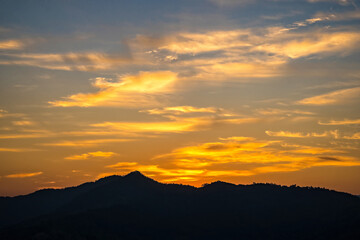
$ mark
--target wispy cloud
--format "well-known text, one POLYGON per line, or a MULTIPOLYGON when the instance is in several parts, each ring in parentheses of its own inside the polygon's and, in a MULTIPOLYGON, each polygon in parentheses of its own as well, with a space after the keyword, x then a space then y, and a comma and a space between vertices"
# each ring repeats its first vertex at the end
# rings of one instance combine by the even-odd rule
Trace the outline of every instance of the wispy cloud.
POLYGON ((360 166, 359 159, 347 156, 344 156, 345 152, 335 149, 287 144, 281 141, 261 141, 247 137, 236 136, 234 137, 222 138, 217 142, 211 142, 174 149, 172 152, 154 157, 151 164, 144 164, 136 162, 119 162, 105 167, 118 171, 99 175, 99 177, 134 170, 139 170, 167 182, 199 181, 201 179, 211 179, 221 177, 247 176, 275 172, 289 172, 317 166, 360 166))
POLYGON ((31 173, 20 173, 7 175, 4 177, 9 178, 25 178, 37 176, 43 174, 43 172, 33 172, 31 173))
POLYGON ((255 0, 207 0, 219 6, 224 7, 222 6, 231 7, 241 5, 249 4, 254 3, 257 1, 255 0))
POLYGON ((260 29, 236 29, 224 31, 190 32, 178 32, 163 36, 153 37, 139 35, 132 43, 134 50, 140 46, 148 49, 147 54, 159 64, 178 69, 188 68, 192 70, 191 80, 214 81, 239 81, 246 82, 259 79, 268 79, 286 74, 286 65, 294 59, 314 57, 321 58, 340 54, 344 56, 358 50, 357 46, 360 42, 360 34, 357 30, 351 29, 307 29, 302 32, 300 28, 310 25, 318 21, 324 21, 319 17, 298 22, 282 27, 277 26, 260 29))
POLYGON ((353 4, 353 0, 306 0, 310 3, 326 2, 333 2, 337 3, 341 5, 348 5, 353 4))
POLYGON ((105 106, 140 107, 158 105, 160 104, 156 98, 158 96, 162 94, 168 93, 174 90, 174 85, 178 79, 176 73, 169 71, 158 71, 156 72, 141 72, 136 75, 127 75, 120 77, 120 79, 116 81, 112 81, 108 79, 101 78, 97 78, 93 84, 95 88, 99 89, 99 91, 95 93, 81 93, 69 96, 62 100, 48 102, 52 105, 60 107, 82 107, 105 106))
POLYGON ((56 135, 55 133, 47 132, 49 133, 41 132, 35 132, 33 133, 25 133, 7 134, 0 135, 0 139, 18 139, 35 138, 45 138, 53 136, 57 136, 56 135))
POLYGON ((21 49, 23 48, 25 44, 22 41, 18 40, 3 40, 5 41, 0 41, 0 50, 16 50, 21 49))
POLYGON ((170 119, 170 121, 149 122, 107 122, 95 124, 91 125, 94 127, 109 129, 119 130, 127 132, 144 133, 178 133, 196 131, 208 129, 212 126, 219 124, 244 124, 257 122, 260 120, 256 118, 232 118, 216 116, 192 117, 182 117, 168 116, 170 119))
MULTIPOLYGON (((245 29, 244 30, 240 30, 220 31, 212 31, 204 33, 178 33, 174 35, 166 36, 162 42, 163 44, 159 46, 158 50, 166 50, 173 53, 178 54, 198 54, 200 53, 217 51, 227 49, 242 47, 247 47, 252 46, 248 39, 250 37, 257 37, 252 35, 250 31, 245 29)), ((143 35, 144 40, 147 38, 143 35)), ((143 39, 139 39, 137 40, 143 41, 143 39)))
POLYGON ((224 80, 233 81, 234 79, 238 81, 242 79, 246 81, 250 81, 247 79, 262 78, 268 78, 275 77, 281 75, 281 71, 280 67, 286 62, 282 61, 270 61, 262 63, 250 62, 234 62, 220 63, 216 63, 212 65, 202 66, 198 66, 197 69, 201 71, 197 74, 196 78, 200 79, 219 80, 224 80))
POLYGON ((359 99, 360 93, 360 87, 354 87, 356 88, 351 88, 339 90, 324 94, 316 96, 303 99, 297 102, 297 104, 306 105, 327 105, 338 104, 342 104, 353 101, 357 99, 359 99))
POLYGON ((221 111, 223 111, 223 109, 219 108, 220 109, 212 107, 201 108, 190 106, 176 106, 172 107, 169 107, 159 108, 147 110, 140 111, 142 112, 146 112, 150 114, 162 115, 167 114, 172 114, 179 115, 189 113, 215 113, 221 111))
MULTIPOLYGON (((307 160, 316 165, 314 158, 308 155, 318 155, 335 153, 339 153, 342 151, 331 149, 298 145, 294 146, 283 144, 277 141, 261 141, 255 140, 247 141, 246 139, 240 138, 240 142, 234 141, 235 138, 229 138, 232 140, 225 140, 221 142, 214 142, 201 144, 196 146, 192 146, 176 149, 171 153, 157 156, 155 159, 168 159, 170 162, 172 158, 174 164, 179 167, 200 168, 207 166, 226 163, 248 163, 255 164, 251 167, 257 170, 256 164, 265 164, 276 165, 280 163, 283 164, 285 163, 290 164, 305 163, 307 160)), ((353 162, 355 159, 350 158, 354 164, 360 165, 360 162, 353 162)))
POLYGON ((318 124, 323 125, 349 125, 360 124, 360 119, 352 119, 354 120, 348 119, 344 119, 346 120, 332 120, 328 122, 323 122, 319 121, 318 124))
POLYGON ((0 152, 26 152, 35 151, 39 151, 38 149, 26 148, 0 148, 0 152))
POLYGON ((288 109, 270 108, 263 108, 261 109, 257 109, 254 111, 258 114, 266 116, 285 116, 289 117, 296 116, 301 116, 303 115, 308 116, 315 115, 315 113, 308 111, 292 109, 288 109))
POLYGON ((279 137, 299 138, 320 137, 333 137, 338 138, 338 131, 336 130, 332 130, 334 131, 326 131, 322 133, 317 133, 313 132, 309 133, 296 132, 282 131, 275 132, 271 131, 265 131, 265 132, 268 136, 279 137))
POLYGON ((32 66, 42 68, 55 70, 74 71, 87 71, 106 70, 114 68, 116 66, 129 64, 134 62, 131 59, 119 56, 113 56, 108 54, 97 52, 92 52, 76 53, 73 52, 69 53, 42 53, 2 54, 8 58, 5 60, 0 60, 0 65, 19 65, 32 66))
POLYGON ((342 137, 345 139, 354 140, 360 140, 360 132, 356 132, 358 133, 355 133, 351 136, 346 136, 342 137))
POLYGON ((46 143, 39 144, 43 146, 62 147, 89 147, 98 146, 102 144, 118 142, 127 142, 134 141, 134 139, 97 139, 93 140, 79 140, 61 141, 46 143))
POLYGON ((110 165, 105 166, 108 168, 122 168, 129 167, 131 168, 137 165, 140 165, 136 162, 118 162, 118 163, 110 165))
POLYGON ((307 87, 307 89, 318 89, 335 88, 353 87, 356 87, 360 85, 360 81, 358 80, 354 80, 356 81, 342 81, 328 82, 324 84, 315 85, 313 86, 307 87))
POLYGON ((10 113, 6 110, 2 109, 0 109, 0 118, 16 117, 24 117, 25 115, 26 114, 18 113, 10 113))
POLYGON ((283 38, 282 42, 274 43, 266 43, 257 47, 258 50, 267 52, 275 54, 279 54, 293 59, 304 57, 312 55, 325 54, 335 53, 342 52, 340 53, 348 52, 356 48, 360 41, 360 33, 356 32, 335 32, 331 33, 321 32, 312 32, 314 33, 300 34, 294 34, 291 39, 284 40, 283 38))
POLYGON ((26 120, 21 120, 23 121, 14 121, 13 122, 12 121, 13 125, 18 126, 28 126, 35 125, 35 122, 30 121, 26 120))
POLYGON ((64 158, 67 160, 86 160, 90 158, 109 158, 117 154, 113 152, 109 152, 97 151, 95 152, 90 152, 77 155, 75 155, 69 156, 64 158))
POLYGON ((347 20, 360 19, 360 11, 358 10, 354 11, 350 11, 338 13, 330 12, 332 13, 325 13, 323 12, 317 13, 313 18, 306 20, 311 22, 326 21, 340 21, 347 20))

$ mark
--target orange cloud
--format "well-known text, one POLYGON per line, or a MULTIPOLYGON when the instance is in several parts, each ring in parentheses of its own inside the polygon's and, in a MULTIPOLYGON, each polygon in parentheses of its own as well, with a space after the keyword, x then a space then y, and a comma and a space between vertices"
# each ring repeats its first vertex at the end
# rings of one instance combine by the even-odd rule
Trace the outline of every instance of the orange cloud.
POLYGON ((16 113, 10 113, 7 111, 3 109, 0 109, 0 118, 13 117, 24 117, 25 115, 26 114, 16 113))
POLYGON ((300 138, 319 137, 333 137, 338 138, 338 134, 337 130, 333 130, 335 131, 328 131, 321 133, 303 133, 297 132, 281 131, 277 132, 269 131, 265 131, 265 132, 268 136, 281 137, 300 138))
MULTIPOLYGON (((193 75, 184 79, 192 80, 211 81, 241 81, 246 82, 252 80, 257 80, 271 78, 286 74, 287 72, 286 64, 293 59, 311 56, 327 56, 341 52, 343 54, 350 53, 357 50, 357 47, 360 42, 360 33, 354 30, 342 31, 337 29, 320 31, 316 30, 306 31, 295 31, 302 26, 299 22, 291 25, 291 27, 276 27, 261 29, 237 29, 226 31, 212 31, 196 33, 186 32, 181 32, 162 37, 154 38, 143 36, 138 36, 133 43, 134 46, 139 45, 148 50, 147 54, 158 62, 170 67, 182 68, 186 67, 192 69, 193 75), (204 53, 209 53, 204 56, 204 53)), ((305 26, 321 20, 316 18, 304 21, 305 26)))
POLYGON ((24 148, 0 148, 0 152, 22 152, 35 151, 39 151, 38 149, 24 148))
POLYGON ((241 142, 245 141, 243 142, 255 141, 255 138, 250 137, 236 136, 235 137, 219 138, 221 140, 226 141, 230 141, 241 142))
POLYGON ((272 115, 283 115, 289 117, 299 115, 304 115, 306 116, 311 115, 315 115, 315 113, 307 111, 299 110, 277 109, 279 108, 268 108, 264 109, 256 109, 255 112, 261 115, 269 116, 272 115))
POLYGON ((105 166, 108 168, 114 168, 114 169, 118 168, 120 169, 126 167, 132 167, 138 165, 138 163, 134 162, 118 162, 118 163, 111 165, 105 166))
POLYGON ((241 62, 236 62, 218 63, 211 65, 205 66, 201 66, 197 67, 201 72, 197 76, 197 78, 206 79, 223 79, 246 78, 268 78, 278 76, 282 73, 279 69, 284 62, 280 61, 281 62, 276 61, 276 62, 257 63, 245 62, 247 63, 241 62))
POLYGON ((328 122, 323 122, 319 121, 318 124, 323 125, 351 125, 360 124, 360 119, 348 120, 350 119, 344 119, 346 120, 342 120, 336 121, 337 120, 332 120, 328 122))
POLYGON ((273 172, 283 172, 298 171, 305 168, 309 168, 317 166, 360 166, 360 160, 353 157, 344 156, 345 152, 335 149, 286 144, 280 141, 259 141, 255 139, 246 137, 236 136, 235 137, 221 138, 219 142, 211 142, 175 149, 170 153, 156 156, 152 159, 151 164, 144 164, 136 162, 119 162, 105 167, 116 170, 115 172, 102 173, 98 177, 106 176, 116 174, 123 174, 129 171, 138 170, 165 182, 192 182, 221 177, 238 176, 248 176, 273 172))
POLYGON ((91 125, 97 127, 101 127, 119 130, 122 130, 130 132, 153 132, 157 133, 178 132, 176 133, 182 132, 195 131, 199 127, 205 124, 206 126, 208 123, 208 121, 200 119, 186 119, 182 120, 175 121, 159 122, 107 122, 96 124, 91 125), (195 122, 191 120, 197 121, 195 122))
POLYGON ((175 149, 170 153, 157 156, 153 159, 160 162, 159 166, 166 162, 167 169, 170 162, 174 169, 198 169, 204 171, 203 176, 211 176, 216 173, 211 172, 216 168, 227 166, 231 166, 232 170, 223 172, 219 170, 218 174, 222 174, 225 176, 246 176, 269 172, 288 171, 294 171, 315 166, 360 166, 359 159, 346 156, 337 156, 332 154, 344 154, 345 152, 339 150, 333 149, 297 145, 295 146, 284 144, 278 141, 257 141, 253 139, 249 140, 243 137, 234 137, 232 138, 221 138, 226 142, 215 142, 205 143, 195 146, 191 146, 175 149), (332 153, 331 157, 325 156, 332 153), (235 141, 239 138, 239 142, 235 141))
POLYGON ((113 82, 103 78, 97 78, 93 85, 94 87, 99 89, 99 91, 95 93, 80 93, 64 98, 67 100, 61 100, 49 102, 51 105, 61 107, 75 107, 73 106, 82 107, 105 106, 121 106, 132 107, 158 105, 159 103, 155 97, 161 94, 170 92, 174 90, 173 87, 177 79, 177 74, 170 71, 159 71, 157 72, 141 72, 137 75, 126 75, 122 77, 117 81, 113 82))
POLYGON ((24 43, 22 41, 16 40, 6 40, 4 41, 0 41, 0 50, 13 50, 22 49, 24 47, 24 43))
POLYGON ((20 173, 7 175, 4 177, 9 178, 26 178, 36 176, 43 174, 43 172, 34 172, 32 173, 20 173))
POLYGON ((153 109, 141 111, 142 112, 147 112, 150 114, 156 114, 160 115, 169 114, 173 114, 177 115, 189 113, 216 113, 220 111, 223 111, 223 109, 219 108, 219 109, 212 107, 203 108, 199 108, 191 106, 176 106, 172 107, 167 107, 159 109, 153 109))
POLYGON ((35 133, 31 134, 12 134, 4 135, 0 135, 0 139, 14 139, 31 138, 39 138, 48 137, 51 135, 49 134, 38 133, 35 133))
POLYGON ((339 90, 324 94, 316 96, 303 99, 297 102, 297 104, 306 105, 324 105, 341 104, 345 103, 359 99, 360 93, 360 87, 354 87, 356 88, 351 88, 339 90))
MULTIPOLYGON (((0 61, 0 64, 7 65, 22 65, 38 67, 42 68, 55 70, 74 71, 86 71, 105 70, 113 68, 115 66, 127 64, 132 63, 133 60, 122 57, 116 56, 112 56, 107 54, 95 52, 75 53, 37 53, 15 54, 4 54, 12 59, 0 61)), ((14 41, 13 46, 17 46, 14 41)), ((0 50, 1 48, 1 42, 0 44, 0 50)))
POLYGON ((13 121, 12 123, 17 126, 30 126, 35 124, 35 123, 31 121, 27 121, 23 120, 24 121, 13 121))
POLYGON ((50 143, 45 143, 39 145, 45 146, 62 147, 89 147, 96 146, 107 143, 118 142, 124 142, 135 141, 132 139, 96 139, 94 140, 78 140, 66 141, 62 141, 50 143))
POLYGON ((316 54, 332 53, 339 52, 349 51, 359 44, 360 38, 360 33, 354 32, 337 32, 333 33, 314 33, 310 36, 303 37, 303 39, 301 35, 296 36, 302 40, 290 40, 286 42, 272 44, 272 43, 261 45, 256 47, 258 50, 281 55, 289 57, 294 59, 316 54))
POLYGON ((346 139, 355 140, 360 140, 360 132, 356 132, 358 133, 355 133, 351 136, 345 136, 342 138, 346 139))
POLYGON ((204 129, 207 129, 216 124, 239 124, 254 123, 260 120, 256 118, 238 118, 215 116, 193 117, 183 117, 167 116, 171 121, 151 122, 108 122, 93 124, 91 126, 100 128, 111 129, 118 131, 130 132, 139 133, 176 133, 196 131, 204 129))
POLYGON ((98 151, 96 152, 90 152, 78 155, 74 155, 64 158, 67 160, 84 160, 88 159, 92 157, 99 158, 108 158, 113 156, 117 154, 113 152, 106 152, 98 151))
POLYGON ((238 47, 251 46, 251 43, 247 40, 241 40, 251 36, 250 30, 232 30, 228 31, 212 31, 204 33, 178 33, 178 34, 166 37, 163 45, 158 48, 161 50, 167 50, 174 53, 179 54, 196 54, 204 52, 216 51, 224 49, 234 48, 238 47))

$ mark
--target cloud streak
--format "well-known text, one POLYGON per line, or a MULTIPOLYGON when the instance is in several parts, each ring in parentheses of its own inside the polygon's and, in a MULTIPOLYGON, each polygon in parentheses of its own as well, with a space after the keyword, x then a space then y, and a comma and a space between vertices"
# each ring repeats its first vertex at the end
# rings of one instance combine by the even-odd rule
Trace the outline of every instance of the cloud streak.
POLYGON ((5 178, 27 178, 37 176, 43 174, 43 172, 34 172, 30 173, 21 173, 6 175, 5 178))
MULTIPOLYGON (((91 52, 77 53, 72 52, 68 53, 43 53, 3 54, 2 55, 8 58, 5 60, 0 60, 0 65, 19 65, 30 66, 54 70, 75 71, 89 71, 108 70, 120 65, 126 65, 134 62, 130 59, 122 57, 109 55, 104 53, 98 52, 91 52)), ((14 49, 17 45, 19 49, 21 42, 14 41, 16 42, 3 43, 3 47, 14 45, 14 49)), ((0 50, 1 48, 1 41, 0 43, 0 50)))
POLYGON ((313 133, 315 132, 309 133, 294 132, 284 131, 280 131, 276 132, 270 131, 265 131, 265 132, 268 136, 277 137, 299 138, 321 137, 331 137, 338 138, 338 131, 336 130, 332 131, 326 131, 322 133, 313 133))
POLYGON ((22 49, 24 47, 24 43, 22 41, 18 40, 6 40, 4 41, 0 41, 0 50, 15 50, 22 49))
POLYGON ((144 110, 140 112, 146 112, 150 114, 159 115, 171 114, 180 115, 190 113, 216 113, 220 111, 223 111, 223 109, 218 109, 213 107, 201 108, 190 106, 176 106, 172 107, 165 107, 161 109, 156 109, 144 110))
POLYGON ((38 144, 43 146, 60 147, 90 147, 97 146, 103 144, 119 142, 127 142, 134 141, 134 139, 97 139, 93 140, 75 140, 61 141, 46 143, 38 144))
POLYGON ((304 105, 328 105, 345 104, 359 99, 360 93, 360 87, 354 87, 356 88, 351 88, 339 90, 324 94, 316 96, 303 99, 297 102, 297 104, 304 105))
POLYGON ((185 117, 187 118, 170 116, 171 121, 151 122, 107 122, 95 124, 91 125, 94 127, 109 129, 125 131, 125 132, 146 133, 176 133, 189 132, 203 130, 210 128, 212 126, 219 124, 244 124, 258 122, 260 119, 252 118, 225 118, 208 116, 204 117, 185 117))
POLYGON ((360 119, 356 119, 350 120, 351 119, 347 119, 343 120, 332 120, 328 122, 323 122, 319 121, 318 124, 321 125, 331 125, 329 126, 336 125, 355 125, 360 124, 360 119))
MULTIPOLYGON (((260 141, 253 138, 234 136, 236 137, 221 138, 219 142, 211 142, 174 149, 172 152, 154 157, 151 164, 143 164, 136 162, 120 162, 106 166, 119 172, 135 170, 139 170, 161 179, 166 182, 189 182, 222 177, 231 177, 250 176, 267 173, 278 172, 290 172, 318 166, 360 166, 359 159, 343 155, 344 151, 326 148, 295 145, 290 145, 280 141, 260 141)), ((105 173, 100 176, 108 175, 112 173, 105 173)))
POLYGON ((0 152, 26 152, 35 151, 39 151, 38 149, 24 148, 0 148, 0 152))
POLYGON ((112 157, 116 155, 117 154, 113 152, 109 152, 97 151, 95 152, 90 152, 82 154, 65 157, 66 160, 86 160, 90 158, 108 158, 112 157))
POLYGON ((65 98, 65 100, 50 101, 49 104, 58 107, 83 107, 106 106, 137 107, 160 105, 160 102, 155 98, 163 94, 171 92, 174 90, 174 85, 178 79, 176 73, 169 71, 159 71, 155 72, 141 72, 136 75, 127 75, 123 76, 118 80, 114 82, 108 79, 101 78, 97 78, 92 85, 100 91, 93 93, 79 93, 65 98))

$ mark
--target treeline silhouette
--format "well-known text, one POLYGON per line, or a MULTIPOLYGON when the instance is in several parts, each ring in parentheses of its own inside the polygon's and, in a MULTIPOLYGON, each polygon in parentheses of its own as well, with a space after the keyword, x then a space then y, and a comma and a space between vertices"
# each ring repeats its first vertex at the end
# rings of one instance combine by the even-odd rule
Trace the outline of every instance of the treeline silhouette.
POLYGON ((321 188, 299 187, 294 185, 289 187, 269 184, 236 185, 219 181, 197 188, 190 186, 174 184, 163 184, 146 177, 139 172, 133 172, 125 176, 111 176, 75 187, 55 190, 53 189, 41 190, 28 195, 13 197, 0 197, 0 239, 8 240, 17 239, 53 240, 62 239, 177 239, 244 239, 248 240, 259 239, 277 240, 318 239, 360 239, 360 198, 351 194, 336 192, 321 188))

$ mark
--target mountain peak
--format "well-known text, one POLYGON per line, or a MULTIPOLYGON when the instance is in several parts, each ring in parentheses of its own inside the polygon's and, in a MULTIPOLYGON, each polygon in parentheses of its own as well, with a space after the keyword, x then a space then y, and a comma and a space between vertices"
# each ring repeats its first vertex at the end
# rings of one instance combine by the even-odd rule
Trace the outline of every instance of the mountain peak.
POLYGON ((145 174, 144 176, 140 171, 135 171, 131 172, 124 176, 127 177, 145 177, 146 178, 145 174))
POLYGON ((149 178, 144 175, 139 171, 133 171, 123 177, 126 179, 128 179, 138 181, 150 181, 148 180, 155 181, 150 178, 149 178))

